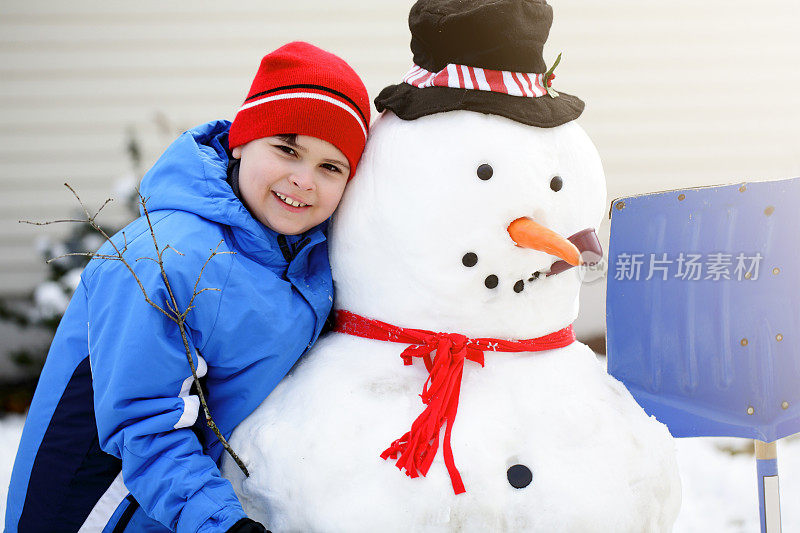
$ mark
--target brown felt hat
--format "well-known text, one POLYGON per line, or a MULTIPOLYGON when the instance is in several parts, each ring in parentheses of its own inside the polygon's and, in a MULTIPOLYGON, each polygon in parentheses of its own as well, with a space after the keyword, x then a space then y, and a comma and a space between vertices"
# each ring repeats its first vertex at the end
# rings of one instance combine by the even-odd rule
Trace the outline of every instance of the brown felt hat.
POLYGON ((457 110, 467 110, 503 116, 525 124, 540 127, 555 127, 575 119, 582 113, 585 104, 578 97, 550 89, 548 71, 542 53, 553 19, 552 8, 543 0, 418 0, 411 9, 408 24, 412 34, 411 45, 415 67, 404 78, 404 82, 384 88, 375 100, 377 111, 389 109, 402 119, 410 120, 436 113, 457 110))

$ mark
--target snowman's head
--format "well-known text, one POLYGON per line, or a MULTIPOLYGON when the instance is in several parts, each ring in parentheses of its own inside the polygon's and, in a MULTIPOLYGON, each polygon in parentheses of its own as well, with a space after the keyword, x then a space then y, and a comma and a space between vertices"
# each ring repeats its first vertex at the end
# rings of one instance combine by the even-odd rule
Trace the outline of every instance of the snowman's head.
POLYGON ((598 152, 581 127, 573 121, 554 128, 540 128, 522 124, 500 116, 468 111, 453 111, 405 121, 386 111, 374 124, 356 178, 352 181, 335 216, 331 232, 331 257, 336 293, 336 307, 403 327, 461 333, 472 337, 533 338, 561 329, 576 319, 582 266, 547 277, 552 265, 562 259, 544 251, 519 247, 507 230, 512 222, 523 217, 566 238, 586 229, 597 229, 604 212, 606 199, 605 180, 598 152))

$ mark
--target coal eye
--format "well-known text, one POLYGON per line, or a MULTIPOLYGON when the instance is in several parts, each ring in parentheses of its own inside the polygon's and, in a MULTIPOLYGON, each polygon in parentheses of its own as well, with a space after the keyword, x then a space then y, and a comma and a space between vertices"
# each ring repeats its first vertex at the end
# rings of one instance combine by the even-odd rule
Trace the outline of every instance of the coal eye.
POLYGON ((462 258, 462 264, 468 267, 472 267, 476 265, 478 261, 477 255, 473 252, 467 252, 462 258))
POLYGON ((563 185, 563 181, 561 177, 559 176, 554 176, 551 180, 550 184, 550 188, 554 191, 557 192, 561 189, 563 185))
POLYGON ((519 489, 527 487, 532 481, 532 473, 530 469, 524 465, 520 464, 517 464, 510 467, 507 471, 507 478, 510 485, 515 488, 519 489))
POLYGON ((487 164, 481 164, 477 169, 477 176, 482 180, 489 180, 493 175, 493 169, 491 165, 487 164))

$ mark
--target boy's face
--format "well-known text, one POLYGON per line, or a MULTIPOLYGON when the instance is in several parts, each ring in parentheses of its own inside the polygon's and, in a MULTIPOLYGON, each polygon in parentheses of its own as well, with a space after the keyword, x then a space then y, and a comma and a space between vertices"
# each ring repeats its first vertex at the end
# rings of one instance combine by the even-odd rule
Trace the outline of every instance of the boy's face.
POLYGON ((350 167, 344 154, 332 144, 318 138, 303 135, 291 136, 280 135, 257 139, 233 149, 233 157, 241 159, 239 171, 239 187, 243 202, 254 216, 266 226, 281 234, 290 235, 300 234, 321 223, 332 215, 341 198, 350 173, 350 167))

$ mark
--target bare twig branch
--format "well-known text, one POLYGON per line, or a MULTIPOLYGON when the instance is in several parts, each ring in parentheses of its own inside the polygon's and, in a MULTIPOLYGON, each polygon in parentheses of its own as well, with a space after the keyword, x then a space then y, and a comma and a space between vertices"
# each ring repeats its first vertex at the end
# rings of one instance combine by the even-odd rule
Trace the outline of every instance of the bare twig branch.
POLYGON ((21 223, 33 225, 42 226, 59 223, 84 223, 88 221, 84 219, 62 219, 60 220, 49 221, 43 222, 37 222, 25 220, 19 220, 18 223, 21 223))
POLYGON ((200 272, 195 282, 193 289, 193 293, 188 305, 188 307, 193 307, 194 298, 203 291, 197 291, 197 287, 204 272, 205 268, 208 264, 216 255, 228 254, 232 254, 235 252, 219 252, 217 251, 224 241, 225 240, 221 240, 213 250, 211 254, 205 262, 201 268, 200 272))
POLYGON ((91 227, 100 233, 109 244, 113 247, 119 258, 129 271, 134 278, 145 298, 146 302, 169 317, 169 315, 162 308, 153 302, 149 297, 146 290, 132 268, 122 256, 122 252, 102 228, 96 224, 95 220, 90 216, 88 211, 80 198, 73 188, 67 183, 63 184, 69 189, 78 201, 86 216, 86 220, 79 221, 88 223, 91 227))
MULTIPOLYGON (((171 305, 170 306, 176 315, 180 314, 177 311, 178 305, 170 284, 163 264, 162 255, 163 251, 160 251, 153 226, 146 205, 147 199, 137 190, 138 195, 146 218, 152 239, 161 273, 163 279, 170 298, 171 305)), ((170 317, 173 321, 177 321, 175 317, 170 317)))
POLYGON ((179 313, 176 307, 173 306, 173 303, 168 300, 165 303, 165 305, 171 314, 170 318, 177 323, 179 322, 178 317, 179 319, 179 313))
POLYGON ((220 289, 216 288, 204 288, 199 291, 197 291, 192 295, 195 296, 196 296, 205 291, 215 291, 220 292, 220 289))
POLYGON ((100 207, 96 212, 92 219, 95 219, 106 205, 113 201, 113 198, 108 198, 100 207))
POLYGON ((183 340, 188 362, 192 372, 193 379, 197 389, 197 393, 205 415, 207 425, 211 428, 217 438, 245 475, 249 478, 249 473, 245 465, 231 447, 218 428, 211 415, 204 394, 200 385, 189 344, 185 326, 185 317, 189 309, 193 307, 193 301, 197 294, 196 287, 208 262, 217 254, 216 250, 224 241, 220 242, 202 267, 195 284, 192 296, 186 310, 182 313, 177 311, 178 305, 168 278, 163 262, 163 254, 170 246, 160 250, 152 223, 146 206, 147 200, 138 192, 144 215, 147 221, 154 247, 157 255, 157 259, 163 280, 167 289, 170 299, 167 303, 168 308, 175 314, 172 318, 178 325, 183 340))
POLYGON ((113 199, 107 199, 92 217, 76 191, 67 183, 63 184, 70 190, 79 203, 85 215, 86 219, 67 219, 43 222, 22 221, 18 222, 41 226, 64 222, 87 223, 105 239, 114 250, 116 254, 101 254, 89 252, 81 253, 70 253, 48 260, 48 262, 69 256, 81 256, 122 262, 135 280, 148 304, 176 323, 181 333, 186 355, 204 414, 206 423, 212 430, 225 449, 231 456, 245 475, 249 477, 249 473, 243 462, 232 449, 212 418, 196 370, 191 348, 189 344, 185 321, 188 314, 195 307, 193 303, 195 298, 204 291, 221 291, 217 288, 204 288, 198 291, 197 288, 206 266, 216 255, 234 253, 229 251, 221 252, 216 251, 223 242, 221 240, 203 265, 195 282, 189 303, 183 312, 178 312, 179 306, 171 287, 163 262, 163 254, 169 249, 181 256, 185 255, 168 244, 161 251, 147 207, 147 199, 137 190, 137 194, 148 225, 157 257, 139 257, 134 262, 144 259, 152 261, 158 264, 169 298, 165 303, 167 310, 152 301, 136 273, 123 255, 128 247, 127 235, 122 231, 124 245, 121 250, 102 228, 94 220, 102 210, 113 199))
POLYGON ((87 219, 91 219, 92 217, 90 216, 88 211, 79 196, 76 192, 68 183, 64 183, 64 186, 68 188, 76 198, 77 199, 87 218, 87 219))
POLYGON ((46 264, 47 263, 53 262, 65 257, 76 256, 81 256, 85 257, 102 259, 115 260, 120 260, 119 256, 113 256, 88 252, 73 252, 71 253, 63 254, 59 256, 46 260, 46 264))
POLYGON ((167 250, 171 250, 180 256, 184 256, 185 255, 170 245, 167 245, 162 251, 162 256, 167 250))
POLYGON ((197 389, 199 399, 204 412, 206 423, 229 454, 246 477, 249 477, 249 472, 243 462, 233 450, 219 429, 211 416, 206 400, 198 379, 193 359, 191 356, 188 340, 183 321, 180 321, 179 326, 185 348, 187 352, 188 360, 197 389))

